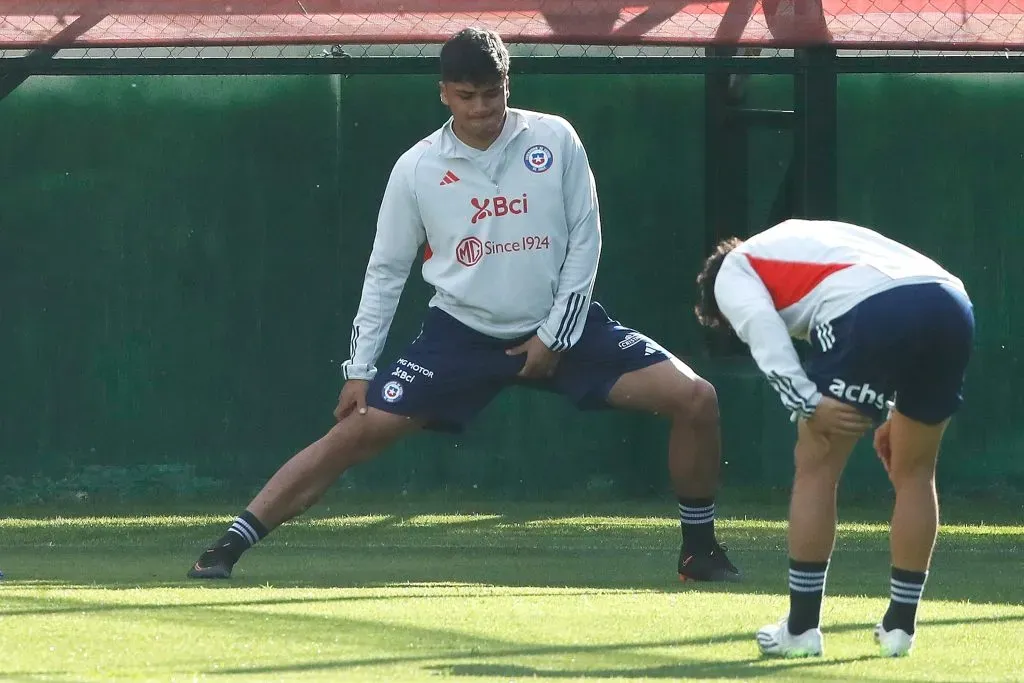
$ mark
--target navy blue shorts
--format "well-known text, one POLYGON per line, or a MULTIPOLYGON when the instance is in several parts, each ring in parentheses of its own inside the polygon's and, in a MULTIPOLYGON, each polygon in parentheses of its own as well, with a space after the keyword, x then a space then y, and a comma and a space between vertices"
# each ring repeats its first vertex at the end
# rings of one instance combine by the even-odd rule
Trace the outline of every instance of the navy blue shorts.
POLYGON ((898 411, 910 418, 928 424, 937 424, 954 414, 962 403, 962 387, 973 344, 974 330, 973 308, 969 298, 953 287, 939 283, 900 286, 871 296, 841 316, 812 330, 810 336, 812 351, 806 363, 807 374, 823 394, 857 407, 877 421, 884 419, 889 401, 894 401, 898 411))
POLYGON ((508 356, 505 351, 526 341, 533 335, 511 340, 497 339, 474 331, 439 309, 430 308, 419 335, 393 365, 379 371, 369 387, 367 401, 369 406, 391 413, 425 419, 429 428, 447 431, 459 431, 505 387, 518 384, 565 395, 581 409, 607 408, 607 396, 614 384, 622 375, 669 359, 668 353, 650 338, 611 319, 600 304, 593 302, 590 307, 584 330, 578 343, 563 353, 553 377, 543 380, 525 380, 516 376, 525 363, 526 355, 508 356))

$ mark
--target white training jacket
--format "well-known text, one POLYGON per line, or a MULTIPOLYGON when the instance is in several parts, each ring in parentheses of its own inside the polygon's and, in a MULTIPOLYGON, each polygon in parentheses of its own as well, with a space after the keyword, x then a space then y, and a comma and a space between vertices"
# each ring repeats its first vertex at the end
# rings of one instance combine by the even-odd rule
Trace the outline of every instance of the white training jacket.
POLYGON ((436 291, 430 303, 476 331, 496 338, 510 339, 534 333, 553 351, 571 349, 582 333, 597 271, 601 247, 601 228, 595 183, 584 148, 573 126, 560 117, 510 108, 501 134, 486 152, 470 148, 453 134, 451 121, 403 154, 393 168, 379 211, 376 234, 351 335, 350 358, 342 365, 345 379, 372 379, 410 269, 423 248, 422 276, 436 291))
POLYGON ((800 416, 809 417, 823 396, 803 370, 791 338, 808 340, 812 330, 837 318, 874 294, 902 285, 935 282, 946 283, 964 292, 963 283, 929 258, 874 231, 854 225, 833 221, 791 219, 751 237, 726 256, 714 285, 714 295, 724 317, 749 348, 754 359, 787 408, 800 416))

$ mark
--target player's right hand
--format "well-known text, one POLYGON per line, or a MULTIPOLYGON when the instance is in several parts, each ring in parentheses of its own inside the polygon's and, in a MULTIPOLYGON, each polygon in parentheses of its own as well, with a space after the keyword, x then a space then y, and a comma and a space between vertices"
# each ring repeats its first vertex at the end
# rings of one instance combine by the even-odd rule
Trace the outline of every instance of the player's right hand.
POLYGON ((364 416, 367 411, 366 400, 369 384, 368 380, 349 379, 343 386, 338 399, 338 404, 334 412, 335 419, 340 422, 355 411, 364 416))
POLYGON ((809 427, 824 435, 835 434, 846 436, 859 437, 871 426, 871 419, 852 406, 846 404, 834 399, 823 396, 814 413, 807 421, 809 427))
POLYGON ((524 364, 517 376, 530 379, 543 379, 550 378, 554 373, 560 358, 560 354, 548 348, 536 333, 525 342, 515 347, 506 350, 506 354, 510 356, 527 355, 524 364))

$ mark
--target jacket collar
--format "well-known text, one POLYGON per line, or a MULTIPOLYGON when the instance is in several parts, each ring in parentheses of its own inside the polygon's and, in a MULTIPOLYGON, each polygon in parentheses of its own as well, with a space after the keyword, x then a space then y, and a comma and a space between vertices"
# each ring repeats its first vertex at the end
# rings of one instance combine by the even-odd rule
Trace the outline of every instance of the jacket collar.
MULTIPOLYGON (((526 116, 516 109, 508 108, 505 122, 502 132, 499 137, 488 151, 495 150, 495 144, 503 147, 508 145, 521 133, 529 128, 529 123, 526 116), (503 142, 499 142, 509 127, 513 127, 511 133, 503 142)), ((450 117, 446 123, 442 126, 438 151, 441 156, 448 158, 466 158, 452 126, 454 119, 450 117)))

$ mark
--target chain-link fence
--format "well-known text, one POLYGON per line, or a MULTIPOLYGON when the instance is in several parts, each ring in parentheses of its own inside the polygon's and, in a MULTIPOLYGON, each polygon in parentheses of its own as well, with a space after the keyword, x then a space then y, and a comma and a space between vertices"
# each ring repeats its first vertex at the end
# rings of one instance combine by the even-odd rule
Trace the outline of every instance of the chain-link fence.
MULTIPOLYGON (((323 57, 359 58, 416 57, 438 57, 441 43, 415 43, 411 44, 353 44, 285 45, 214 46, 108 47, 73 47, 60 50, 54 57, 68 59, 109 58, 202 58, 266 59, 289 58, 305 59, 323 57)), ((583 45, 511 43, 507 45, 512 57, 704 57, 707 51, 701 47, 583 45)), ((20 57, 30 55, 31 49, 0 49, 0 57, 20 57)), ((792 50, 758 49, 759 54, 792 54, 792 50)))
MULTIPOLYGON (((137 59, 141 58, 170 59, 273 59, 425 57, 437 57, 441 44, 372 44, 336 45, 281 45, 189 47, 173 46, 137 48, 99 47, 62 49, 53 56, 58 59, 137 59)), ((647 57, 685 57, 700 58, 708 56, 708 50, 702 47, 575 45, 532 44, 508 44, 512 57, 599 57, 606 58, 647 57)), ((888 50, 840 49, 837 57, 1024 57, 1024 50, 918 50, 892 49, 888 50)), ((795 50, 786 48, 745 48, 739 54, 749 57, 792 57, 795 50)), ((0 58, 26 57, 32 52, 26 49, 0 49, 0 58)))
MULTIPOLYGON (((178 46, 148 47, 104 47, 70 48, 57 51, 52 57, 59 60, 119 59, 127 60, 140 59, 233 59, 240 60, 344 58, 365 59, 437 57, 441 44, 363 44, 335 45, 279 45, 190 47, 178 46)), ((699 59, 709 56, 709 50, 702 47, 579 45, 513 43, 508 45, 511 55, 516 58, 544 57, 549 58, 690 58, 699 59)), ((988 57, 1024 59, 1024 50, 932 50, 892 49, 886 50, 838 49, 838 58, 913 57, 955 58, 960 57, 988 57)), ((795 50, 787 48, 751 48, 740 48, 737 55, 749 58, 793 58, 795 50)), ((32 51, 23 49, 0 49, 0 59, 28 56, 32 51)))
POLYGON ((664 0, 644 3, 633 0, 277 0, 239 0, 202 3, 186 0, 90 1, 3 0, 5 15, 0 18, 0 48, 13 51, 41 48, 148 48, 171 45, 160 56, 235 56, 258 57, 313 56, 335 44, 350 45, 356 56, 418 56, 467 25, 489 26, 514 43, 551 46, 551 56, 586 56, 597 46, 630 46, 625 52, 718 44, 781 47, 828 43, 840 48, 865 50, 947 49, 964 50, 1024 49, 1024 0, 734 0, 727 2, 664 0))

